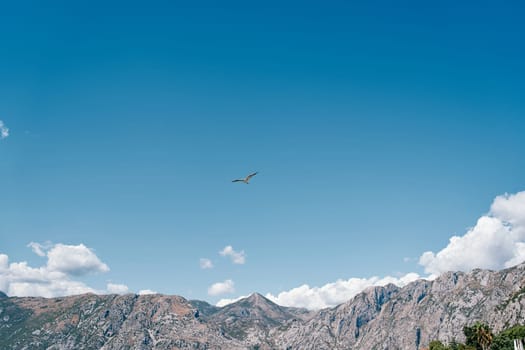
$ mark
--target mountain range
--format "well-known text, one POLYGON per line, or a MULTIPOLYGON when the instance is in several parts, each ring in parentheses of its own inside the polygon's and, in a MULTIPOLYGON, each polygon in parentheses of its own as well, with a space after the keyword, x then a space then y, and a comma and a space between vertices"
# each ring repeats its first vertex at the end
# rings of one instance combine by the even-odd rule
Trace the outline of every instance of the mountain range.
POLYGON ((475 270, 468 273, 448 272, 433 280, 418 280, 402 288, 391 284, 369 288, 341 305, 316 311, 279 306, 258 293, 223 307, 216 307, 203 301, 189 300, 179 296, 155 295, 104 295, 86 294, 59 298, 9 297, 0 291, 0 349, 46 349, 50 350, 97 349, 111 350, 116 349, 254 349, 312 350, 335 349, 388 349, 417 350, 427 346, 431 340, 438 339, 444 342, 464 339, 463 326, 479 321, 489 324, 495 332, 510 326, 525 323, 525 263, 501 271, 475 270))

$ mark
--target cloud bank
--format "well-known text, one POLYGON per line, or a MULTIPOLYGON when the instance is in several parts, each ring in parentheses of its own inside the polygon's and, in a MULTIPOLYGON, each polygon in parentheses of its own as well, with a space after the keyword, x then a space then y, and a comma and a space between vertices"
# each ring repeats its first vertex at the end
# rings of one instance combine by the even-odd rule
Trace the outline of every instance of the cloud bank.
POLYGON ((8 137, 9 135, 9 129, 7 128, 2 120, 0 120, 0 139, 3 139, 8 137))
POLYGON ((147 295, 158 294, 158 292, 148 289, 143 289, 145 290, 140 290, 138 293, 138 295, 147 295))
POLYGON ((410 273, 398 278, 389 276, 382 278, 377 277, 365 278, 351 278, 347 280, 338 280, 333 283, 329 283, 321 287, 310 287, 306 284, 288 291, 282 292, 275 296, 269 292, 266 296, 267 298, 280 305, 286 306, 301 307, 309 309, 318 309, 336 306, 349 300, 367 288, 374 286, 383 286, 391 283, 401 287, 420 278, 418 274, 414 273, 410 273))
POLYGON ((436 253, 429 251, 422 253, 418 263, 423 266, 425 271, 435 277, 446 271, 469 271, 475 268, 491 269, 496 270, 513 266, 525 260, 525 191, 514 194, 506 194, 495 198, 488 213, 479 218, 475 226, 469 229, 465 235, 451 237, 447 246, 436 253))
POLYGON ((96 290, 79 281, 75 281, 73 278, 95 273, 105 272, 109 271, 109 267, 99 259, 91 249, 82 244, 74 245, 57 244, 53 245, 44 245, 32 242, 28 245, 37 255, 48 258, 46 264, 37 268, 29 266, 27 262, 9 262, 9 257, 5 254, 0 254, 0 290, 11 296, 34 296, 51 297, 87 293, 123 293, 127 286, 109 283, 106 291, 96 290))
MULTIPOLYGON (((414 273, 410 273, 398 278, 389 276, 382 278, 377 277, 365 278, 351 278, 347 280, 338 280, 333 283, 329 283, 320 287, 311 287, 305 284, 287 291, 283 291, 277 295, 268 292, 265 297, 279 305, 293 307, 300 307, 315 310, 338 305, 347 301, 368 287, 377 286, 383 286, 392 283, 401 287, 420 278, 418 274, 414 273)), ((229 299, 222 299, 215 304, 221 307, 237 301, 243 297, 229 299)))
POLYGON ((245 264, 245 252, 243 251, 238 252, 234 250, 232 246, 228 244, 223 250, 219 252, 220 255, 226 257, 230 257, 231 261, 235 264, 245 264))

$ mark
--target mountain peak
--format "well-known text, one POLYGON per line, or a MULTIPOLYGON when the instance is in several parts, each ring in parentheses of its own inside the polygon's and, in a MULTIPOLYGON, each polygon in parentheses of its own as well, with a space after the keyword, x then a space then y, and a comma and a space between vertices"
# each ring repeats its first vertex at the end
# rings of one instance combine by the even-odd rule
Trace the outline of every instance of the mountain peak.
POLYGON ((264 298, 266 299, 263 295, 257 292, 254 292, 250 294, 248 298, 264 298))
POLYGON ((262 295, 256 292, 255 292, 246 298, 244 299, 247 301, 254 304, 265 303, 270 303, 274 304, 274 303, 262 295))
POLYGON ((282 309, 282 310, 286 309, 282 307, 273 302, 262 295, 258 293, 253 293, 247 297, 225 306, 224 309, 229 309, 231 310, 241 308, 259 309, 264 311, 282 309))

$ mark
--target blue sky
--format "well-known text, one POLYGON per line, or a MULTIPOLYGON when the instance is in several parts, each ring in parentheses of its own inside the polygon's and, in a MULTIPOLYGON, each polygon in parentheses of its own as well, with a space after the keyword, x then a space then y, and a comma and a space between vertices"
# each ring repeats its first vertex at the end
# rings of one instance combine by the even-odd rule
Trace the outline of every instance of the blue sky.
POLYGON ((110 268, 77 279, 98 290, 110 283, 126 284, 131 292, 146 289, 216 302, 221 296, 207 294, 211 284, 232 279, 236 287, 230 298, 256 291, 275 294, 305 284, 317 286, 352 277, 401 276, 409 272, 426 274, 418 260, 424 252, 445 249, 452 235, 463 235, 488 211, 497 195, 524 191, 525 91, 523 3, 515 2, 369 2, 365 5, 348 2, 202 2, 191 6, 184 2, 55 2, 28 2, 0 5, 0 117, 10 134, 0 141, 0 252, 9 256, 10 263, 26 261, 31 267, 45 266, 46 258, 33 253, 27 244, 85 246, 110 268), (218 253, 228 246, 245 254, 245 264, 236 264, 218 253), (230 181, 253 171, 260 171, 248 186, 230 181), (215 267, 206 270, 199 267, 200 258, 210 259, 215 267))

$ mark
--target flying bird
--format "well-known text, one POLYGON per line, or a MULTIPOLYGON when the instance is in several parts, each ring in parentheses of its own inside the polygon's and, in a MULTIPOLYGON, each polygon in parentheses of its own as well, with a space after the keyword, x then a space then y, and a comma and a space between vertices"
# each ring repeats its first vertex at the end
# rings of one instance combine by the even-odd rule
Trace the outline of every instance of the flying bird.
POLYGON ((244 182, 245 184, 249 184, 250 179, 254 176, 257 175, 258 172, 255 172, 251 174, 242 179, 236 179, 231 182, 244 182))

